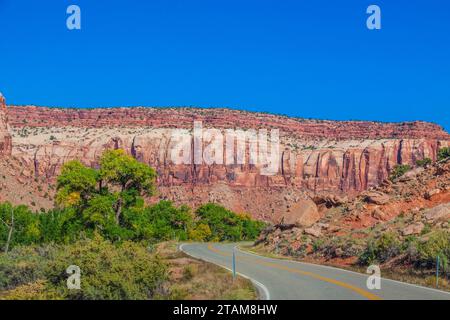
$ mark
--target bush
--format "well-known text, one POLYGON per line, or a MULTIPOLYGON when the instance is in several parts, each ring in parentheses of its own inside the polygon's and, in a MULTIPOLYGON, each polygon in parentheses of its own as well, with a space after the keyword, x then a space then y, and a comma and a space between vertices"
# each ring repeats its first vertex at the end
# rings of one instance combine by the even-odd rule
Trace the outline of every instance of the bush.
POLYGON ((443 147, 445 148, 441 148, 438 152, 438 159, 439 161, 450 158, 450 147, 443 147))
POLYGON ((401 251, 401 244, 397 237, 394 233, 385 233, 375 240, 369 241, 365 249, 359 257, 359 262, 364 265, 368 265, 374 262, 384 262, 391 258, 397 256, 401 251))
POLYGON ((432 162, 433 161, 429 158, 425 158, 421 160, 417 160, 416 163, 416 165, 420 167, 425 167, 429 166, 432 162))
POLYGON ((0 291, 8 290, 25 284, 34 282, 45 277, 46 262, 50 255, 51 248, 45 247, 34 247, 30 246, 22 247, 20 246, 13 249, 7 254, 0 254, 0 291))
POLYGON ((412 169, 411 168, 410 165, 404 164, 406 165, 398 165, 394 166, 394 167, 390 174, 390 178, 389 178, 391 181, 396 179, 400 177, 408 171, 412 169))
POLYGON ((446 231, 438 231, 430 235, 427 241, 418 242, 417 247, 417 263, 421 264, 425 264, 430 267, 435 267, 437 258, 439 255, 440 259, 441 267, 446 271, 448 267, 448 263, 450 259, 450 232, 446 231))
POLYGON ((93 239, 80 240, 71 245, 55 246, 49 249, 37 247, 16 248, 7 255, 0 255, 0 289, 5 290, 16 288, 6 298, 19 298, 39 299, 49 295, 63 299, 80 299, 84 300, 99 299, 137 299, 141 300, 153 298, 159 291, 162 285, 168 278, 167 267, 158 256, 151 254, 144 245, 127 241, 117 245, 102 239, 99 235, 95 235, 93 239), (67 290, 67 268, 71 265, 79 266, 81 270, 81 290, 67 290))

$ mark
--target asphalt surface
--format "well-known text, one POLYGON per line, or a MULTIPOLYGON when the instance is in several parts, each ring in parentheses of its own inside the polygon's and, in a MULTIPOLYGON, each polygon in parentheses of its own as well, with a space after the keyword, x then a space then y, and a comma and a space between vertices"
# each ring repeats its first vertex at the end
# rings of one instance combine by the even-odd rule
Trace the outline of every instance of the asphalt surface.
POLYGON ((250 279, 258 289, 262 299, 275 300, 386 300, 450 300, 450 293, 391 280, 387 279, 381 279, 381 288, 370 290, 366 285, 369 274, 363 274, 331 267, 287 260, 270 258, 243 251, 235 244, 202 243, 181 244, 180 249, 190 256, 204 260, 226 268, 232 270, 232 255, 234 249, 236 260, 236 272, 241 275, 250 279))

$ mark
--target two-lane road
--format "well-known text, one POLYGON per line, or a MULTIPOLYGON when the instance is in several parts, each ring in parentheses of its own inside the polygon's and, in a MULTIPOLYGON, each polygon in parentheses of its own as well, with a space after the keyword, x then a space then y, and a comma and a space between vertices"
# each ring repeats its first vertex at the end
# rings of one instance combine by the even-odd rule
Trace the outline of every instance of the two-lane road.
POLYGON ((189 255, 229 269, 232 269, 232 254, 234 249, 236 258, 236 271, 240 274, 251 279, 258 288, 263 298, 267 299, 294 300, 312 299, 316 300, 338 299, 342 300, 351 299, 368 299, 372 300, 387 299, 443 299, 450 300, 450 293, 386 279, 381 279, 381 289, 369 290, 366 285, 368 275, 326 266, 317 265, 306 263, 265 257, 242 251, 234 244, 221 244, 191 243, 181 245, 180 249, 189 255))

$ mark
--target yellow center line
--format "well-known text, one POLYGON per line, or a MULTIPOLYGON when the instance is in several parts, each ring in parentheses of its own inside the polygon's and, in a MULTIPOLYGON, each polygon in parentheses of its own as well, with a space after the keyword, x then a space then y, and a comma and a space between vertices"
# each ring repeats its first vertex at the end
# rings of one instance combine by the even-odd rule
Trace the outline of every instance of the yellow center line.
MULTIPOLYGON (((381 300, 382 298, 365 290, 352 285, 345 282, 322 276, 318 274, 311 272, 304 271, 296 269, 275 263, 262 261, 251 260, 251 262, 256 264, 263 265, 290 272, 298 274, 309 277, 336 285, 350 290, 370 300, 381 300)), ((207 248, 211 251, 222 256, 228 257, 232 255, 215 248, 212 244, 208 244, 207 248)), ((242 257, 242 256, 238 259, 249 260, 247 257, 242 257)))

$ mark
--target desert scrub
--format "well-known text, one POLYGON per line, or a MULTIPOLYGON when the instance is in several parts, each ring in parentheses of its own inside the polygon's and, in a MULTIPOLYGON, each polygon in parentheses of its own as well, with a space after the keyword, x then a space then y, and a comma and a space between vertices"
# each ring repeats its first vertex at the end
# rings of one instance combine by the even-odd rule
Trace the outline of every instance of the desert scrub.
POLYGON ((389 179, 392 181, 400 177, 408 171, 411 170, 411 166, 407 164, 403 165, 403 164, 399 165, 394 166, 393 170, 391 171, 389 179))
POLYGON ((441 161, 450 158, 450 147, 443 147, 445 148, 441 148, 438 152, 438 160, 441 161))
POLYGON ((374 262, 384 262, 398 255, 401 251, 401 243, 396 234, 392 232, 387 232, 383 234, 376 240, 373 239, 369 240, 365 249, 359 256, 359 263, 365 265, 370 264, 374 262))
POLYGON ((416 163, 416 165, 420 167, 426 167, 432 164, 432 160, 429 158, 425 158, 421 160, 417 160, 416 163))
POLYGON ((26 284, 35 282, 41 279, 45 278, 46 263, 52 254, 53 248, 49 247, 44 247, 20 246, 15 248, 7 254, 0 254, 0 292, 6 291, 26 284))
POLYGON ((416 258, 416 264, 424 265, 431 268, 435 268, 438 255, 440 259, 440 267, 444 270, 448 271, 448 265, 450 258, 450 232, 441 230, 433 233, 425 240, 418 241, 416 248, 417 248, 417 256, 411 258, 416 258))
POLYGON ((127 241, 119 244, 113 244, 97 235, 92 239, 81 240, 70 245, 41 247, 18 247, 8 254, 0 255, 0 269, 4 273, 0 275, 1 280, 2 299, 65 299, 88 300, 94 299, 121 300, 129 299, 138 300, 152 299, 160 289, 168 277, 167 266, 157 255, 150 253, 144 245, 127 241), (68 290, 66 282, 68 277, 66 270, 71 265, 79 266, 81 270, 81 290, 68 290))

